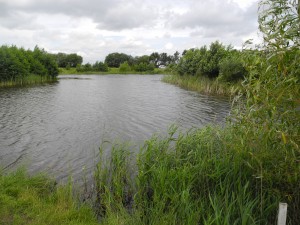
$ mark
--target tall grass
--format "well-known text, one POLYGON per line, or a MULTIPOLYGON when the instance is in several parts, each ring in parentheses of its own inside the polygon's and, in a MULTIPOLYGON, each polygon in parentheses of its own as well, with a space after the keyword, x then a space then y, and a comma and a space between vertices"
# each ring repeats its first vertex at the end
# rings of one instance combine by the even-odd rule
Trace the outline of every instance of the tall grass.
POLYGON ((31 75, 33 74, 27 76, 20 79, 12 80, 8 81, 4 81, 0 82, 0 87, 10 87, 17 86, 32 85, 46 83, 55 82, 57 81, 57 77, 45 76, 31 75))
POLYGON ((163 77, 162 81, 168 83, 184 88, 188 90, 195 91, 206 94, 228 95, 234 95, 238 93, 240 89, 240 84, 228 84, 224 82, 217 80, 212 80, 208 78, 202 77, 192 76, 184 75, 186 76, 174 75, 169 75, 163 77))
POLYGON ((0 224, 58 224, 97 224, 97 220, 95 214, 90 206, 80 203, 74 198, 70 184, 63 186, 57 186, 55 182, 43 175, 36 175, 30 178, 22 169, 7 175, 0 174, 0 224))
POLYGON ((174 139, 172 129, 169 136, 162 139, 155 137, 148 141, 137 156, 137 174, 135 178, 130 177, 130 168, 132 164, 130 150, 126 148, 113 149, 110 164, 105 167, 99 163, 96 177, 99 208, 104 221, 114 221, 117 217, 119 223, 127 224, 177 224, 275 224, 278 204, 280 201, 289 203, 288 224, 300 224, 300 216, 298 212, 300 204, 300 181, 299 152, 295 152, 292 145, 286 145, 276 133, 272 136, 266 135, 265 131, 252 126, 229 125, 225 128, 209 127, 191 132, 174 139))

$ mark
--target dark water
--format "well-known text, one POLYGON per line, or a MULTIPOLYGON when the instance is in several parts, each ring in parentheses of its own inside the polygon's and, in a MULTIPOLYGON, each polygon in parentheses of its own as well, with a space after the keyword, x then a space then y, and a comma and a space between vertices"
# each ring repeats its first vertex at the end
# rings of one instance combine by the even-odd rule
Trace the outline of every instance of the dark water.
POLYGON ((209 123, 222 123, 230 108, 229 99, 211 97, 184 90, 174 86, 161 82, 161 76, 129 75, 120 75, 98 76, 90 75, 86 76, 63 76, 58 83, 32 87, 12 88, 0 89, 0 165, 7 170, 15 168, 24 164, 31 172, 46 171, 58 179, 63 179, 72 174, 75 178, 81 175, 84 166, 86 173, 90 173, 96 161, 99 147, 103 141, 129 141, 137 146, 142 144, 144 140, 150 138, 153 133, 165 134, 170 125, 177 124, 182 131, 194 127, 201 127, 209 123))

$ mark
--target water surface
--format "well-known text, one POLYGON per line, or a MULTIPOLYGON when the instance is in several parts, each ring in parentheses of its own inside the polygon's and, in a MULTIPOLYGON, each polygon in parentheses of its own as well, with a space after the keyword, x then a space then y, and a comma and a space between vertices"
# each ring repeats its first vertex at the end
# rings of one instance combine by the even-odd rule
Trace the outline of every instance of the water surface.
POLYGON ((160 81, 162 76, 158 75, 109 75, 105 76, 89 75, 81 75, 79 76, 61 76, 58 83, 31 87, 11 88, 0 89, 0 165, 6 169, 15 168, 20 165, 26 165, 30 172, 46 171, 58 179, 64 178, 71 174, 76 178, 82 172, 82 168, 86 167, 86 172, 90 173, 96 161, 99 147, 104 141, 128 141, 137 146, 142 144, 144 139, 149 139, 154 133, 165 134, 170 125, 177 124, 182 131, 195 127, 202 127, 209 123, 223 123, 225 116, 229 113, 230 105, 228 99, 203 95, 193 92, 187 91, 160 81))

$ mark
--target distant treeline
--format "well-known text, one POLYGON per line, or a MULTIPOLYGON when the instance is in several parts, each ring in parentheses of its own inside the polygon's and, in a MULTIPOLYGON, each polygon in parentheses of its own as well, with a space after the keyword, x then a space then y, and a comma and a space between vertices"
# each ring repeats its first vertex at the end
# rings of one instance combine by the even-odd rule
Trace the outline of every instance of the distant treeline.
POLYGON ((19 48, 15 46, 4 46, 6 45, 0 47, 0 82, 5 82, 9 81, 14 82, 21 82, 30 76, 34 75, 34 76, 55 78, 58 74, 58 67, 55 58, 44 50, 37 47, 35 47, 33 51, 31 50, 26 50, 23 48, 19 48))
POLYGON ((133 71, 140 72, 152 72, 156 68, 174 67, 178 63, 180 54, 179 52, 175 52, 174 55, 169 55, 166 53, 161 53, 155 52, 149 55, 137 56, 134 57, 128 54, 115 52, 116 53, 111 53, 106 56, 104 62, 97 61, 94 65, 89 63, 83 65, 79 63, 76 67, 77 72, 89 72, 93 71, 96 72, 98 71, 103 72, 107 72, 109 68, 118 68, 121 73, 133 71))
POLYGON ((83 60, 82 56, 78 55, 75 53, 68 54, 64 53, 58 53, 53 55, 58 65, 58 67, 65 68, 71 67, 75 67, 82 64, 83 60))
POLYGON ((97 62, 93 64, 88 63, 83 65, 79 64, 76 66, 77 72, 85 72, 96 71, 107 72, 109 68, 119 68, 119 73, 124 73, 132 71, 139 72, 151 72, 155 70, 155 68, 164 68, 176 74, 183 75, 187 75, 201 77, 201 76, 213 79, 218 79, 227 82, 235 82, 241 80, 248 74, 242 60, 243 52, 235 49, 231 46, 226 46, 218 41, 216 41, 207 46, 203 46, 199 48, 193 48, 185 50, 180 54, 177 50, 172 56, 171 54, 154 52, 149 55, 138 56, 134 57, 124 53, 119 53, 117 52, 108 54, 105 58, 104 62, 97 62))
POLYGON ((208 46, 203 46, 199 48, 193 48, 185 50, 181 53, 177 51, 173 54, 162 53, 154 52, 150 55, 136 56, 134 57, 124 53, 111 53, 106 56, 104 62, 98 61, 93 64, 88 63, 83 64, 83 57, 74 53, 69 54, 63 53, 51 54, 36 46, 33 51, 22 48, 18 48, 15 46, 2 46, 0 49, 0 82, 7 81, 21 80, 30 75, 37 75, 41 77, 46 76, 54 77, 58 75, 58 68, 76 68, 76 72, 108 72, 110 68, 118 68, 120 73, 135 72, 153 72, 158 68, 162 68, 179 75, 203 76, 212 79, 217 78, 226 82, 235 82, 242 79, 246 76, 247 72, 242 60, 244 52, 233 49, 232 46, 226 46, 216 40, 208 46))

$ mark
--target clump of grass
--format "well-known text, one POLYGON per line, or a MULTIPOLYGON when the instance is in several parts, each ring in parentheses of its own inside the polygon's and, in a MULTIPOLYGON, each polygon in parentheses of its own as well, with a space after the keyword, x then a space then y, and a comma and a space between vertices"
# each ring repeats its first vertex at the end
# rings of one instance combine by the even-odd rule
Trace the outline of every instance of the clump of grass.
POLYGON ((217 80, 212 80, 208 78, 203 77, 184 75, 186 76, 174 75, 169 75, 163 77, 162 81, 168 83, 181 87, 188 90, 195 91, 201 93, 207 94, 228 95, 235 95, 239 92, 240 88, 240 84, 228 84, 224 82, 217 80))
POLYGON ((26 174, 23 169, 7 174, 9 175, 0 174, 0 224, 98 224, 94 212, 90 206, 79 203, 73 196, 70 185, 61 186, 57 186, 55 182, 43 175, 36 175, 31 177, 26 174))
POLYGON ((134 172, 130 150, 128 146, 124 144, 119 145, 114 145, 111 151, 110 159, 103 159, 103 148, 100 149, 100 158, 99 162, 96 167, 95 173, 96 195, 96 210, 98 214, 104 219, 104 223, 111 224, 118 221, 118 225, 122 219, 120 218, 126 218, 126 220, 132 220, 128 213, 133 207, 134 188, 135 188, 132 176, 134 172))

